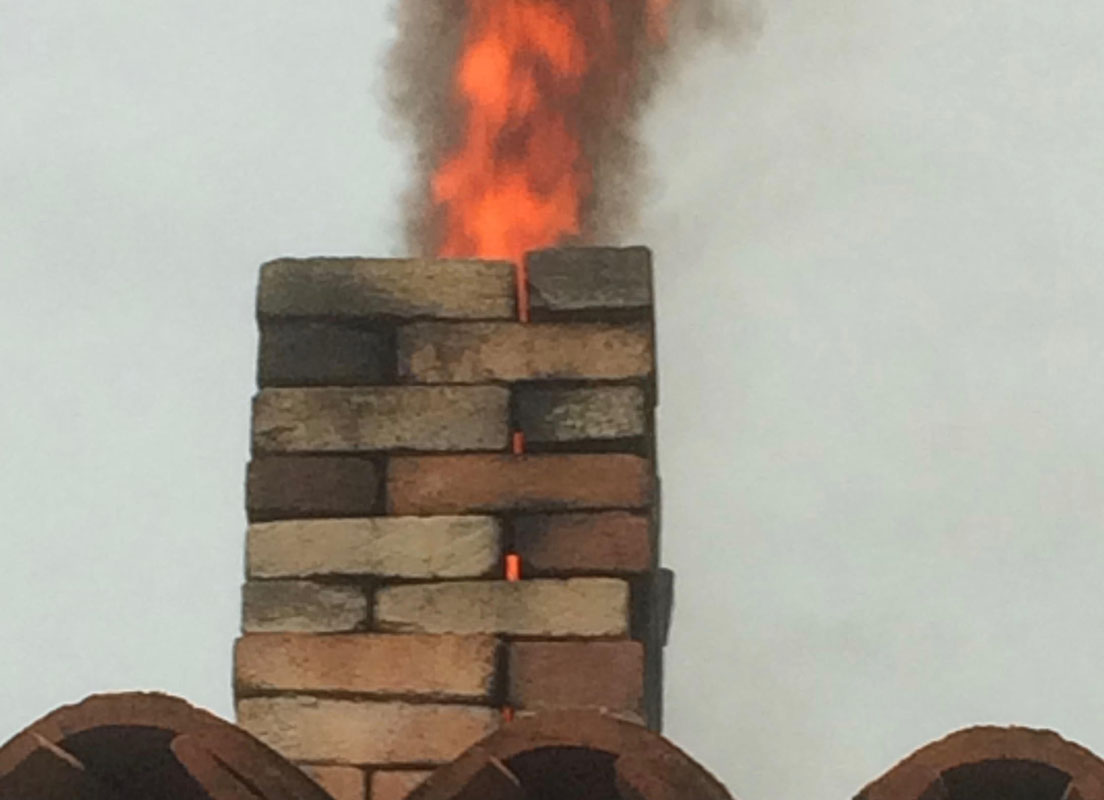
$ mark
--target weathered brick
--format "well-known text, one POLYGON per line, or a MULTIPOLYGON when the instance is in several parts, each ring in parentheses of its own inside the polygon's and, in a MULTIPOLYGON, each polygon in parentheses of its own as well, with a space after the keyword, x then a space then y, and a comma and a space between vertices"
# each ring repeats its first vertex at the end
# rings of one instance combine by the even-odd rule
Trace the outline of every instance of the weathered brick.
POLYGON ((646 507, 651 501, 653 480, 650 462, 637 456, 624 454, 565 454, 555 453, 520 456, 488 454, 448 456, 396 456, 389 460, 386 479, 388 512, 392 514, 442 514, 487 511, 520 510, 557 510, 646 507))
POLYGON ((258 315, 263 318, 275 316, 312 317, 420 317, 470 319, 511 319, 515 317, 516 299, 514 267, 505 262, 444 260, 341 258, 284 259, 269 262, 262 266, 258 296, 258 315))
POLYGON ((326 632, 349 631, 362 624, 367 618, 368 604, 363 591, 356 587, 326 585, 302 581, 259 581, 244 583, 242 591, 242 628, 244 632, 326 632))
POLYGON ((429 777, 432 771, 410 770, 376 770, 371 775, 369 800, 404 800, 412 791, 429 777))
POLYGON ((624 248, 598 247, 554 248, 529 253, 526 259, 530 293, 530 303, 534 312, 574 312, 616 309, 636 309, 649 307, 652 303, 651 254, 647 248, 638 246, 624 248))
POLYGON ((237 704, 238 725, 292 761, 319 761, 355 765, 418 764, 433 765, 450 761, 470 746, 494 731, 499 721, 499 712, 492 708, 464 705, 450 705, 320 699, 301 697, 259 697, 240 699, 237 704))
POLYGON ((388 382, 393 371, 394 353, 393 337, 383 331, 336 321, 298 320, 285 320, 278 323, 263 324, 260 329, 257 380, 259 386, 360 385, 388 382))
POLYGON ((491 576, 500 567, 501 549, 501 529, 497 518, 482 516, 434 516, 430 517, 383 517, 346 519, 295 520, 253 524, 249 528, 247 538, 247 572, 253 578, 306 577, 320 575, 370 575, 405 578, 443 578, 491 576))
POLYGON ((400 378, 417 383, 483 383, 491 381, 643 378, 653 373, 653 352, 650 326, 643 324, 612 325, 603 323, 455 323, 423 322, 401 326, 398 335, 398 371, 400 378))
POLYGON ((375 623, 382 630, 430 633, 493 634, 558 637, 575 636, 622 636, 627 634, 629 621, 629 591, 626 581, 610 578, 576 578, 566 580, 544 579, 516 581, 482 581, 386 586, 377 591, 375 599, 375 623))
POLYGON ((528 441, 534 443, 626 438, 643 436, 648 432, 645 393, 642 387, 621 385, 573 388, 549 388, 533 385, 516 389, 517 420, 528 441))
POLYGON ((299 767, 313 780, 330 794, 336 800, 365 800, 367 783, 367 776, 364 770, 353 767, 303 764, 299 767))
POLYGON ((380 484, 378 470, 373 461, 364 457, 295 455, 291 456, 267 456, 254 459, 249 466, 247 482, 247 506, 250 521, 315 517, 344 517, 369 515, 376 509, 380 484))
POLYGON ((239 696, 260 692, 341 692, 377 695, 415 695, 429 699, 489 700, 494 687, 498 642, 494 637, 356 633, 319 636, 308 634, 253 634, 244 636, 235 643, 235 685, 239 696))
POLYGON ((560 514, 519 516, 514 521, 515 549, 521 558, 523 573, 527 576, 562 574, 640 573, 651 569, 654 558, 648 517, 626 512, 615 511, 590 514, 560 514))
POLYGON ((262 390, 255 398, 253 408, 253 447, 256 452, 349 452, 395 450, 461 451, 466 450, 505 450, 509 437, 508 412, 509 390, 499 386, 391 386, 351 388, 274 388, 262 390))
POLYGON ((514 642, 509 645, 508 690, 508 704, 520 709, 541 710, 557 708, 597 708, 641 714, 643 709, 644 677, 644 646, 637 641, 597 642, 514 642))

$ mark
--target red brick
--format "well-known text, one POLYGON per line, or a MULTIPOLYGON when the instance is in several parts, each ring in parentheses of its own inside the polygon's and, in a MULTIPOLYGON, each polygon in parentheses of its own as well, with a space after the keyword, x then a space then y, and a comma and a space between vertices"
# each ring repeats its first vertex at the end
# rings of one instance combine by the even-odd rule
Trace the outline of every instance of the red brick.
POLYGON ((416 383, 482 383, 496 381, 539 380, 610 380, 648 377, 654 372, 651 327, 645 324, 612 325, 601 323, 448 323, 426 322, 406 325, 398 330, 398 372, 400 377, 416 383))
POLYGON ((364 800, 366 795, 367 779, 365 771, 354 767, 315 765, 299 765, 304 772, 336 800, 364 800))
POLYGON ((250 462, 247 481, 247 507, 250 521, 320 517, 345 517, 369 515, 376 509, 379 489, 378 469, 372 460, 360 457, 296 455, 260 457, 250 462))
POLYGON ((649 519, 641 515, 618 511, 589 514, 556 514, 520 516, 514 520, 515 548, 521 558, 523 575, 615 574, 645 572, 652 568, 653 556, 649 519))
POLYGON ((486 511, 531 510, 574 510, 612 508, 643 508, 651 503, 653 480, 650 463, 641 457, 624 454, 538 454, 523 456, 488 454, 450 456, 401 456, 390 459, 387 472, 387 507, 390 514, 441 514, 486 511))
POLYGON ((340 692, 376 695, 415 695, 427 699, 489 700, 494 687, 498 641, 490 637, 474 636, 358 634, 345 635, 258 634, 241 637, 235 645, 235 683, 239 695, 260 692, 340 692))
POLYGON ((642 714, 644 686, 644 645, 635 641, 564 642, 514 642, 509 645, 508 703, 519 709, 540 710, 559 708, 601 708, 642 714))

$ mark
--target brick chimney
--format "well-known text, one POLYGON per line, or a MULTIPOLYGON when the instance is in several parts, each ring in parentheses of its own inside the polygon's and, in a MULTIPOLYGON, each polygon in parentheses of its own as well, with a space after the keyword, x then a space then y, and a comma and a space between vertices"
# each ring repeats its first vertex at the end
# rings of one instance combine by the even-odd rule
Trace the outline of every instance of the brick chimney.
POLYGON ((400 800, 435 766, 449 761, 509 720, 552 709, 600 708, 658 730, 662 719, 661 656, 670 605, 671 574, 658 568, 658 506, 653 413, 656 399, 650 253, 637 248, 557 248, 528 254, 526 279, 532 322, 518 322, 516 273, 511 263, 480 261, 331 258, 277 260, 262 266, 258 299, 260 347, 247 484, 248 532, 241 638, 236 642, 234 683, 239 724, 303 768, 338 799, 400 800))

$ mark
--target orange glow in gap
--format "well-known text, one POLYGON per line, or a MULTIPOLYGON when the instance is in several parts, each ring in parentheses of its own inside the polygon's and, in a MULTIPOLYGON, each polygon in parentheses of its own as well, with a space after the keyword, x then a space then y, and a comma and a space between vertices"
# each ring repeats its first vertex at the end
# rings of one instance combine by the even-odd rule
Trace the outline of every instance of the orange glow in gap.
POLYGON ((521 455, 525 453, 525 437, 523 431, 514 431, 512 438, 512 453, 515 455, 521 455))
POLYGON ((503 721, 508 722, 513 721, 514 717, 514 709, 510 706, 504 706, 501 710, 501 714, 503 721))
POLYGON ((510 553, 505 556, 505 577, 507 581, 513 582, 521 580, 521 560, 519 555, 515 553, 510 553))

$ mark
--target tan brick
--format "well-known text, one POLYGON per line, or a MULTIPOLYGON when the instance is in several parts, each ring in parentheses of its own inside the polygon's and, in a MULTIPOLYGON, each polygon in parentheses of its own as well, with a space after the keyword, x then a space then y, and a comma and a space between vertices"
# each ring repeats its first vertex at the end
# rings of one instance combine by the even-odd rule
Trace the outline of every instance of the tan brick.
POLYGON ((380 630, 434 633, 472 634, 476 633, 555 637, 578 636, 623 636, 627 634, 629 621, 629 590, 626 581, 610 578, 576 578, 567 580, 541 579, 517 581, 479 581, 387 586, 377 590, 375 601, 375 621, 380 630))
POLYGON ((587 514, 548 514, 519 516, 514 521, 514 548, 521 558, 523 576, 566 574, 638 573, 650 570, 654 561, 649 519, 641 515, 618 511, 587 514))
POLYGON ((262 265, 257 305, 259 316, 354 317, 422 317, 468 319, 511 319, 515 317, 515 271, 511 264, 502 262, 447 260, 340 258, 290 259, 285 257, 262 265))
POLYGON ((646 459, 626 454, 557 454, 520 455, 472 454, 452 456, 396 456, 389 460, 386 482, 388 511, 392 514, 442 514, 487 511, 522 510, 558 510, 614 508, 643 508, 651 502, 653 481, 650 463, 646 459))
POLYGON ((427 322, 404 325, 398 332, 398 368, 400 377, 417 383, 482 383, 490 381, 561 379, 618 379, 650 376, 653 371, 653 352, 650 326, 643 324, 612 325, 601 323, 444 323, 427 322))
POLYGON ((499 386, 389 386, 348 388, 335 387, 263 389, 253 403, 253 442, 254 452, 321 453, 382 451, 401 449, 431 451, 501 450, 507 447, 509 390, 499 386))
POLYGON ((249 527, 247 537, 247 573, 254 578, 305 577, 320 575, 368 575, 405 578, 450 578, 491 576, 501 569, 501 534, 499 520, 485 516, 434 516, 430 517, 382 517, 351 519, 297 520, 254 524, 249 527))
POLYGON ((614 711, 627 711, 639 715, 643 712, 644 678, 644 645, 635 641, 570 642, 514 642, 509 645, 508 690, 508 704, 520 709, 541 710, 560 708, 602 708, 614 711))
POLYGON ((620 385, 575 388, 545 387, 538 384, 519 388, 516 392, 517 421, 528 442, 559 442, 632 438, 645 436, 648 432, 645 396, 643 387, 620 385))
POLYGON ((235 643, 235 684, 239 695, 275 691, 305 693, 318 692, 340 692, 401 696, 416 695, 426 699, 455 700, 488 700, 494 690, 498 641, 492 637, 356 633, 346 635, 256 634, 243 636, 235 643))
POLYGON ((427 779, 432 772, 416 770, 376 770, 371 775, 369 800, 404 800, 413 790, 427 779))
POLYGON ((292 761, 319 761, 355 765, 418 764, 433 765, 450 761, 470 746, 494 731, 500 718, 497 710, 478 706, 337 700, 297 697, 259 697, 239 700, 237 707, 238 724, 292 761))
POLYGON ((305 773, 336 800, 366 800, 367 776, 364 770, 353 767, 303 764, 299 766, 305 773))
POLYGON ((303 581, 253 581, 245 583, 242 590, 242 632, 336 632, 354 630, 366 620, 368 611, 367 599, 363 591, 357 587, 325 585, 303 581))

